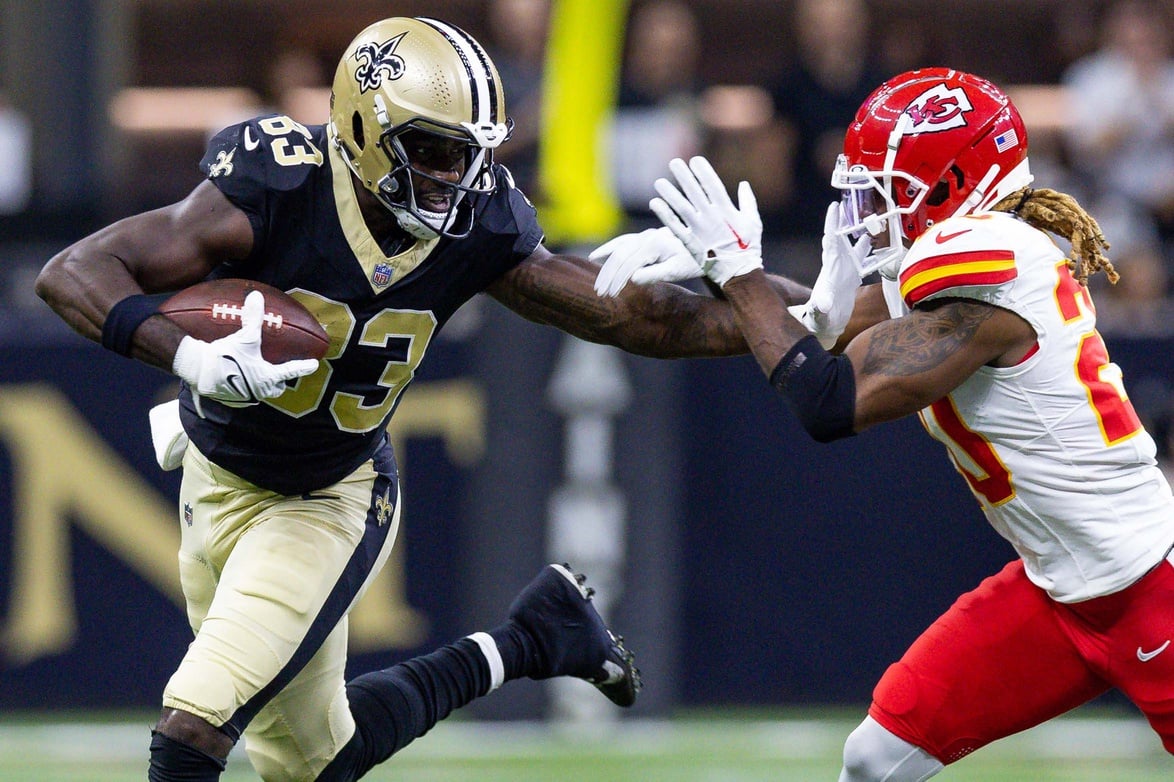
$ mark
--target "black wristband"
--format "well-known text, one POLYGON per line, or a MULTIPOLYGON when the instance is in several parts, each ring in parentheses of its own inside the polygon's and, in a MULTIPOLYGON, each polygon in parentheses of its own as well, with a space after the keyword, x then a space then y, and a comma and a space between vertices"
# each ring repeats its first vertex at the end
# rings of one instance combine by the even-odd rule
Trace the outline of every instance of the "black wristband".
POLYGON ((160 297, 142 294, 135 294, 122 299, 112 307, 103 324, 101 344, 106 348, 124 356, 130 356, 134 333, 145 320, 158 313, 160 297))
POLYGON ((833 355, 823 348, 815 337, 810 335, 803 338, 792 347, 771 372, 770 383, 786 400, 811 436, 820 443, 854 435, 855 385, 854 371, 847 357, 833 355))

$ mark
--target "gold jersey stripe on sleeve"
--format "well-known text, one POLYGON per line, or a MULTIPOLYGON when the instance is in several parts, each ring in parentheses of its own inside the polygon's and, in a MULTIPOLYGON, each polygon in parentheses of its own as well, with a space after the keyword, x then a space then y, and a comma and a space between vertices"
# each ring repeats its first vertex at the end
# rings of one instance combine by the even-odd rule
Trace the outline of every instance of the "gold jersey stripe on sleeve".
POLYGON ((953 287, 998 285, 1015 279, 1017 275, 1014 252, 1007 250, 980 250, 927 258, 912 265, 900 274, 900 291, 902 297, 910 307, 929 296, 953 287))

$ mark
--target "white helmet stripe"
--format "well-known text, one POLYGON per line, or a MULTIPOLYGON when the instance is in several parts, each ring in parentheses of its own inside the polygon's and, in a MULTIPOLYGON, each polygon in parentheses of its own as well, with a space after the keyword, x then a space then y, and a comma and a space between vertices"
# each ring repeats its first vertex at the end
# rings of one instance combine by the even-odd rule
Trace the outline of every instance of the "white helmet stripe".
POLYGON ((465 67, 473 90, 472 95, 473 125, 479 125, 497 122, 499 98, 496 85, 488 66, 488 57, 475 40, 462 30, 446 23, 432 18, 418 17, 419 21, 426 23, 442 34, 452 45, 459 55, 465 67))

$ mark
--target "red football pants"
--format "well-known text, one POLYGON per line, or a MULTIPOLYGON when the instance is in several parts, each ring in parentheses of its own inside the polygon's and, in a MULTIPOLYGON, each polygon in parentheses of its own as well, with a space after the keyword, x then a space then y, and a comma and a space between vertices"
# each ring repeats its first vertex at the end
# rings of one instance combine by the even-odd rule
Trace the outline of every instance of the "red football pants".
POLYGON ((1169 752, 1174 753, 1174 567, 1166 560, 1129 588, 1115 594, 1073 604, 1059 604, 1028 580, 1018 559, 962 597, 915 641, 900 661, 888 668, 875 689, 869 714, 885 728, 948 764, 995 740, 1039 724, 1087 702, 1112 687, 1120 689, 1143 712, 1169 752))

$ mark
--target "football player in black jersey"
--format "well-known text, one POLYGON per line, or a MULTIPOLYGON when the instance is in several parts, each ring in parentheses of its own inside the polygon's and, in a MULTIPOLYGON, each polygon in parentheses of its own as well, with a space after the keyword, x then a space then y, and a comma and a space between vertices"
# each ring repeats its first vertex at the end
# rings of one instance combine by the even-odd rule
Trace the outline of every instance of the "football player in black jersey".
MULTIPOLYGON (((191 443, 183 458, 181 576, 195 639, 164 691, 162 714, 151 741, 150 780, 215 780, 242 733, 253 764, 265 780, 354 780, 457 708, 511 678, 568 675, 588 679, 619 705, 631 705, 640 683, 629 652, 607 631, 575 574, 557 565, 546 568, 512 606, 506 623, 405 663, 344 682, 347 611, 388 556, 397 527, 400 485, 385 428, 434 335, 463 303, 482 291, 523 316, 582 338, 653 357, 738 355, 747 349, 725 302, 672 285, 630 286, 614 299, 595 295, 596 262, 548 252, 535 210, 492 156, 511 131, 498 74, 482 47, 464 31, 433 18, 390 18, 369 26, 349 45, 336 70, 328 125, 307 127, 281 115, 262 116, 225 129, 212 139, 201 165, 207 177, 182 202, 117 221, 51 258, 37 280, 36 291, 79 333, 119 352, 172 372, 183 380, 181 420, 191 443), (325 358, 271 365, 260 357, 255 312, 238 333, 207 343, 189 336, 156 311, 158 294, 222 276, 252 278, 288 291, 315 313, 332 340, 325 358)), ((802 300, 807 290, 780 281, 788 296, 802 300)))

